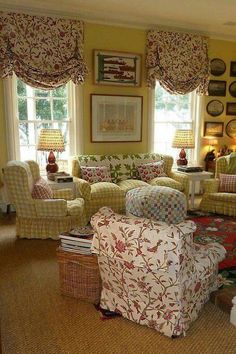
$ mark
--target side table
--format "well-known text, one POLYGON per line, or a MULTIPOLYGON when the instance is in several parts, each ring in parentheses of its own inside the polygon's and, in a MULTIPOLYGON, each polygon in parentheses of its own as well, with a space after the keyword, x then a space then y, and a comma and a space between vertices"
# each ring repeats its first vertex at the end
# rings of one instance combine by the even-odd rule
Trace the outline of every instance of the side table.
POLYGON ((191 182, 190 195, 191 195, 190 202, 190 209, 194 209, 194 205, 195 187, 197 181, 201 182, 202 180, 211 178, 213 175, 213 173, 211 172, 201 171, 203 172, 185 172, 179 171, 177 172, 183 174, 188 177, 190 182, 191 182))
POLYGON ((42 177, 47 181, 52 190, 65 189, 71 189, 73 193, 74 198, 76 198, 76 183, 74 182, 66 182, 60 183, 50 180, 45 176, 42 177))

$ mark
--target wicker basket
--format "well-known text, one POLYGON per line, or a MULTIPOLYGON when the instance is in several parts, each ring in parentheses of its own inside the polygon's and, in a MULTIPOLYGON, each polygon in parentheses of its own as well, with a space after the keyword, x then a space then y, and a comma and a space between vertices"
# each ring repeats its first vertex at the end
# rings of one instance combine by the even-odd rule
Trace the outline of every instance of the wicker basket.
POLYGON ((101 289, 101 281, 99 269, 97 260, 97 256, 93 255, 84 255, 76 253, 68 252, 57 249, 57 256, 58 258, 59 270, 60 288, 61 294, 69 296, 88 301, 94 303, 99 303, 100 299, 101 289))

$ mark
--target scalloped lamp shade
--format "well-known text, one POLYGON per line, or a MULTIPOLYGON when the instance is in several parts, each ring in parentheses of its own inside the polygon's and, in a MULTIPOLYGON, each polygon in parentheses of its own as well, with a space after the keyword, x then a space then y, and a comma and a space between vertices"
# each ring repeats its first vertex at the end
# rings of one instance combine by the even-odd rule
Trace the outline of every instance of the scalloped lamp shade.
POLYGON ((50 151, 48 158, 48 163, 46 167, 47 172, 54 173, 58 171, 58 166, 55 161, 56 161, 55 155, 54 155, 53 151, 61 152, 65 150, 64 138, 63 137, 60 129, 42 129, 40 132, 38 143, 37 150, 42 151, 50 151))
POLYGON ((177 165, 187 165, 188 162, 186 158, 186 153, 184 149, 189 148, 193 148, 195 147, 193 134, 192 130, 176 130, 172 144, 172 147, 175 148, 181 148, 181 150, 179 154, 179 158, 177 161, 177 165))

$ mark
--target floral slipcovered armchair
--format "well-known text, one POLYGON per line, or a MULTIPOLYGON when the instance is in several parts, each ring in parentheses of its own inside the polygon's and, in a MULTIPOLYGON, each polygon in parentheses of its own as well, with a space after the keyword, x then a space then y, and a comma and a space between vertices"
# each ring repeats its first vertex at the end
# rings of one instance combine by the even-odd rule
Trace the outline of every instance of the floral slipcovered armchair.
POLYGON ((200 205, 200 209, 204 211, 209 212, 232 216, 236 216, 236 153, 232 153, 229 155, 220 157, 216 161, 216 171, 215 178, 203 181, 203 185, 204 193, 200 205))
POLYGON ((91 223, 95 231, 92 247, 92 251, 97 254, 102 282, 102 290, 100 304, 102 308, 120 313, 124 317, 140 324, 146 325, 170 337, 185 334, 191 322, 195 320, 204 304, 209 298, 209 294, 218 287, 217 275, 218 271, 218 262, 224 259, 225 251, 224 247, 216 243, 209 244, 205 246, 193 244, 193 232, 197 228, 192 221, 185 221, 175 225, 168 225, 164 222, 154 221, 148 219, 123 216, 115 213, 110 208, 102 208, 91 218, 91 223))
MULTIPOLYGON (((87 221, 84 215, 84 202, 82 198, 73 199, 72 190, 66 189, 51 191, 52 195, 50 199, 45 199, 43 195, 39 198, 35 199, 35 192, 34 187, 40 179, 39 165, 34 161, 28 161, 24 162, 18 161, 10 161, 4 169, 4 183, 6 183, 9 200, 14 205, 16 212, 16 233, 18 237, 27 238, 49 238, 58 239, 59 233, 64 231, 68 231, 74 227, 85 225, 87 221)), ((42 193, 42 189, 40 185, 40 193, 42 193)))

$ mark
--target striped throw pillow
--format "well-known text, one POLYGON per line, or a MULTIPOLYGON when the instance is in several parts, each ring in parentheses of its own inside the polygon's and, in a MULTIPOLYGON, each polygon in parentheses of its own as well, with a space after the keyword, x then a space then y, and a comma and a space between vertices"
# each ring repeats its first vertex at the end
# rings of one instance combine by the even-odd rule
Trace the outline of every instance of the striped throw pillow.
POLYGON ((220 184, 219 191, 221 192, 236 193, 236 175, 224 174, 220 174, 219 176, 220 180, 220 184))

